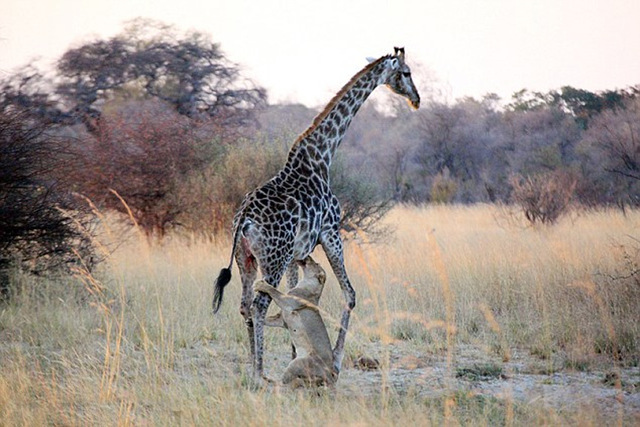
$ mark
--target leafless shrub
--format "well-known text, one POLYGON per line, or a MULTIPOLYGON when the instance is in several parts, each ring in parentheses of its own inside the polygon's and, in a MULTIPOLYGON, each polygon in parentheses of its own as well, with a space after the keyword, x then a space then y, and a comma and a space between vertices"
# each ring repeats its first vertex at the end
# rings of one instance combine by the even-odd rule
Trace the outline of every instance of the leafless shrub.
POLYGON ((512 198, 515 203, 520 206, 527 220, 532 224, 553 224, 569 209, 578 180, 574 174, 564 171, 553 171, 524 177, 515 175, 511 177, 512 193, 512 198))
POLYGON ((580 195, 588 201, 593 202, 616 204, 621 205, 640 206, 640 97, 626 101, 623 108, 605 111, 593 118, 581 144, 581 150, 585 156, 589 173, 587 187, 580 190, 580 195))
POLYGON ((81 203, 66 187, 60 178, 64 169, 63 161, 67 153, 67 145, 61 140, 51 135, 48 126, 34 119, 30 113, 13 110, 6 110, 0 113, 0 273, 0 292, 5 297, 9 296, 11 288, 6 270, 12 266, 38 274, 65 267, 73 263, 81 262, 90 267, 95 260, 91 236, 93 220, 85 204, 81 203))
POLYGON ((340 228, 346 232, 345 238, 349 239, 363 232, 367 234, 367 241, 371 242, 379 240, 387 236, 391 230, 388 226, 381 225, 381 221, 393 206, 393 201, 390 197, 380 194, 375 187, 360 174, 349 170, 345 164, 339 157, 332 165, 331 175, 332 179, 331 184, 332 190, 340 202, 342 213, 340 228))

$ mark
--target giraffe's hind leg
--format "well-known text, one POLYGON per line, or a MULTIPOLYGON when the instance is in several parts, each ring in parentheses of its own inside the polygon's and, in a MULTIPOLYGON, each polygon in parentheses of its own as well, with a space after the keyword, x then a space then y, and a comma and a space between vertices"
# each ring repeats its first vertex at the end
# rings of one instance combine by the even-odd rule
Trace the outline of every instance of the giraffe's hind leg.
MULTIPOLYGON (((259 381, 264 378, 263 354, 264 350, 264 329, 267 310, 272 298, 264 293, 260 292, 256 294, 251 306, 251 310, 253 321, 253 328, 254 336, 253 336, 255 351, 253 362, 254 374, 254 378, 259 381)), ((261 267, 263 278, 270 285, 276 287, 284 274, 285 264, 279 264, 275 266, 270 265, 264 266, 264 263, 261 267)))
POLYGON ((340 372, 344 354, 345 341, 350 319, 350 315, 356 303, 356 295, 355 291, 350 283, 344 264, 343 247, 339 232, 337 228, 321 237, 321 243, 329 262, 342 290, 345 300, 345 305, 342 312, 339 331, 335 346, 333 350, 333 361, 336 374, 340 372))
POLYGON ((271 299, 267 294, 259 293, 254 298, 251 308, 253 328, 253 335, 251 339, 254 347, 253 360, 252 359, 254 379, 260 381, 264 376, 263 356, 264 348, 264 326, 266 317, 266 313, 271 300, 271 299))
POLYGON ((236 258, 237 263, 240 273, 242 284, 242 295, 240 308, 240 312, 244 319, 249 338, 252 365, 255 360, 254 321, 252 317, 251 308, 253 297, 253 284, 257 277, 258 266, 255 258, 248 248, 246 242, 242 241, 241 248, 237 251, 236 258))

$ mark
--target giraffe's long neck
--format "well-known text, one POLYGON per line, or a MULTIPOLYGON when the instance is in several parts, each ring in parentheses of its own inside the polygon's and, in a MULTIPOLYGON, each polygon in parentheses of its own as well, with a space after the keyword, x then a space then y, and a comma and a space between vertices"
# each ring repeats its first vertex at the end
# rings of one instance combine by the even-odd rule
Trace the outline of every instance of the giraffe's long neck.
POLYGON ((300 167, 311 167, 327 178, 333 155, 341 142, 353 118, 362 105, 373 91, 382 81, 386 69, 385 60, 389 57, 382 57, 364 68, 353 77, 336 95, 319 115, 315 118, 313 123, 297 140, 290 151, 285 169, 296 169, 300 167))

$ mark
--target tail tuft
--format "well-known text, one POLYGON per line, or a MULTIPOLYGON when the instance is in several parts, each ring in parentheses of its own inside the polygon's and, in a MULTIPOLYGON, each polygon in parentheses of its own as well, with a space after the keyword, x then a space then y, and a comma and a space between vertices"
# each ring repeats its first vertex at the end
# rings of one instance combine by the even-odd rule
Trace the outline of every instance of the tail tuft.
POLYGON ((231 278, 231 268, 223 268, 215 282, 213 301, 213 314, 217 313, 221 305, 223 296, 224 287, 230 282, 231 278))

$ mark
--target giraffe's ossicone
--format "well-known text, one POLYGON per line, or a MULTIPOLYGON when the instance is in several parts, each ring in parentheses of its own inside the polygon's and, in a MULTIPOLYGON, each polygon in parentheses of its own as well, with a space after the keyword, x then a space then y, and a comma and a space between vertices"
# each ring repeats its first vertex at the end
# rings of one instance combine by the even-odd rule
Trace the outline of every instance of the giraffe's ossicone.
POLYGON ((243 288, 240 310, 248 329, 254 377, 260 380, 263 376, 263 336, 265 319, 270 297, 262 293, 253 296, 252 287, 259 269, 263 280, 277 287, 286 271, 288 287, 293 287, 297 283, 298 267, 293 261, 303 261, 320 243, 345 297, 339 332, 333 351, 333 361, 336 374, 340 371, 351 310, 355 307, 355 292, 349 281, 343 262, 343 246, 339 230, 341 210, 339 202, 331 190, 329 172, 332 158, 354 116, 373 90, 380 85, 386 85, 394 92, 406 98, 415 109, 419 108, 420 98, 412 79, 403 48, 395 48, 395 54, 384 56, 370 63, 351 78, 314 120, 312 124, 293 144, 284 167, 266 183, 246 195, 233 221, 233 244, 229 266, 222 269, 215 283, 213 309, 217 313, 222 301, 224 287, 230 282, 233 259, 237 262, 243 288))

